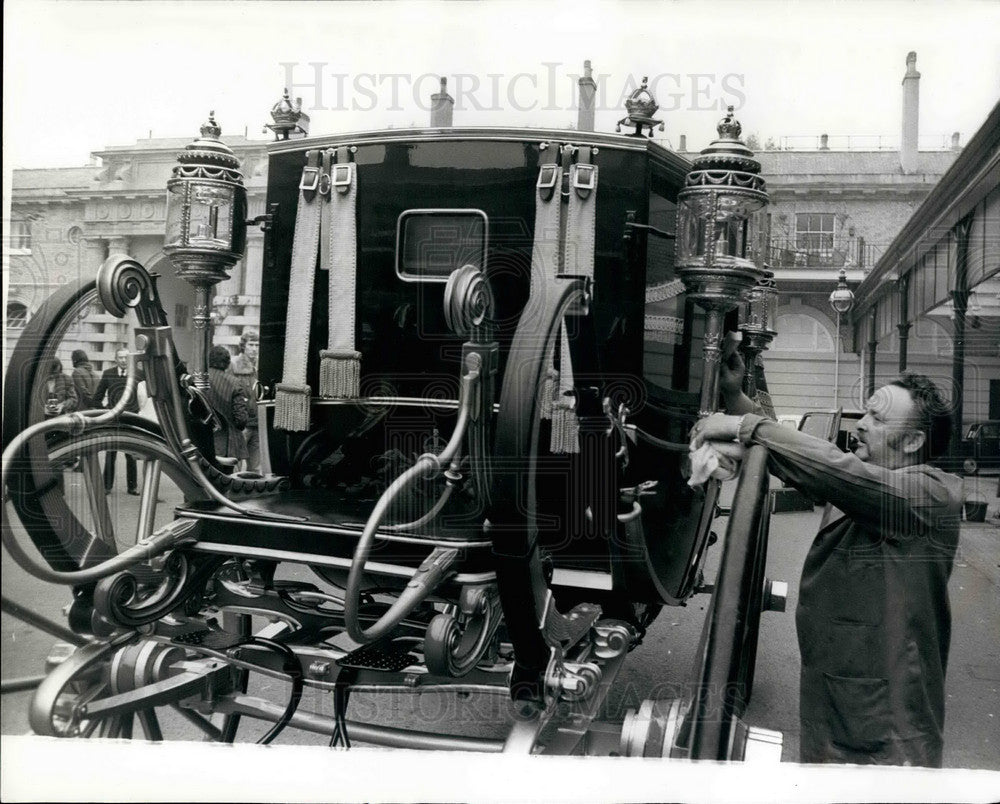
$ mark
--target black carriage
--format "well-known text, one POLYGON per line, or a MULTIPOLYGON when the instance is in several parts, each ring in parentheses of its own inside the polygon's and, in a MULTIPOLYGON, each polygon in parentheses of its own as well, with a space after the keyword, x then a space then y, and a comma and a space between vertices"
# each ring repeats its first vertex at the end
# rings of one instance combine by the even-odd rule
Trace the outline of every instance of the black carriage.
MULTIPOLYGON (((767 478, 762 449, 748 452, 731 511, 719 511, 719 482, 689 487, 686 471, 690 425, 713 406, 722 318, 741 305, 764 274, 753 262, 759 227, 719 198, 763 191, 730 114, 701 167, 745 182, 720 181, 707 208, 688 161, 642 135, 643 118, 633 136, 526 129, 432 129, 279 140, 270 147, 265 243, 258 403, 265 471, 245 473, 214 453, 204 360, 209 327, 191 355, 178 355, 153 275, 125 255, 109 257, 96 280, 55 293, 27 327, 11 362, 5 394, 4 481, 25 537, 6 522, 4 543, 16 561, 41 579, 73 586, 69 628, 41 623, 81 646, 39 686, 30 711, 39 734, 130 733, 133 716, 158 739, 157 707, 172 705, 214 739, 234 740, 241 716, 273 722, 265 742, 287 725, 330 734, 333 741, 470 750, 741 758, 751 733, 739 719, 749 698, 764 589, 767 478), (96 292, 106 311, 138 318, 129 389, 141 373, 156 407, 158 424, 116 409, 43 420, 35 391, 63 329, 96 292), (646 702, 611 736, 584 738, 623 661, 663 606, 683 605, 695 594, 713 595, 688 695, 646 702), (346 718, 352 689, 499 689, 526 712, 500 742, 353 723, 346 718), (146 465, 136 543, 117 543, 99 492, 100 454, 119 451, 137 455, 146 465), (644 347, 647 294, 672 299, 672 314, 652 323, 670 333, 650 382, 644 347), (285 708, 245 695, 249 671, 292 678, 292 698, 285 708), (718 578, 706 585, 703 568, 715 518, 730 515, 718 578), (90 491, 86 515, 67 502, 61 474, 75 465, 90 491), (310 686, 333 693, 334 716, 296 711, 302 689, 310 686), (165 521, 156 506, 156 479, 169 475, 185 497, 165 521), (675 260, 673 221, 680 202, 680 246, 675 260), (292 581, 278 569, 301 568, 292 581)), ((165 249, 203 300, 241 251, 242 201, 238 170, 211 124, 183 156, 170 187, 175 208, 165 249)))

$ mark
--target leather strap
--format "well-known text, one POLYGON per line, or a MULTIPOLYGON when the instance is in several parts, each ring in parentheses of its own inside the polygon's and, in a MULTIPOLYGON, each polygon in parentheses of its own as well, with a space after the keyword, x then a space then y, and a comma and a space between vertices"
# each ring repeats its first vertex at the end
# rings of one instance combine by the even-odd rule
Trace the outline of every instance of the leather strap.
POLYGON ((321 221, 322 197, 319 193, 321 182, 320 153, 314 150, 306 153, 307 162, 302 174, 293 240, 282 381, 276 385, 274 429, 289 431, 308 430, 310 423, 311 389, 306 382, 310 328, 321 221))

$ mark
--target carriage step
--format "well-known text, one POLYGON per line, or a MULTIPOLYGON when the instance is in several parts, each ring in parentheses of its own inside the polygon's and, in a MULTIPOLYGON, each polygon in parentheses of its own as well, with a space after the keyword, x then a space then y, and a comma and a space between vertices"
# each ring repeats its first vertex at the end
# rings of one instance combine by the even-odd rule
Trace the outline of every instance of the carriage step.
POLYGON ((391 672, 399 672, 418 660, 410 651, 409 643, 393 642, 377 642, 358 648, 342 657, 337 663, 340 667, 347 668, 377 670, 391 672))

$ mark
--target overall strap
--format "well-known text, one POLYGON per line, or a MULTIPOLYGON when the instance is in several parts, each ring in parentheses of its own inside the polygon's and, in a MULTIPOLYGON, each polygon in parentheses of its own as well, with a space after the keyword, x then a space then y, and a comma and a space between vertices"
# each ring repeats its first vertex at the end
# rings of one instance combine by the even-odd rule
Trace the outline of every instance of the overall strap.
POLYGON ((321 181, 320 152, 313 150, 306 153, 307 163, 302 172, 293 241, 282 380, 276 387, 274 427, 279 430, 292 431, 308 430, 310 423, 311 389, 307 383, 307 364, 316 268, 320 236, 322 196, 319 191, 321 181))
POLYGON ((349 150, 345 147, 336 151, 336 164, 332 165, 330 198, 328 208, 322 268, 328 268, 329 294, 329 315, 328 348, 320 351, 320 396, 330 398, 357 398, 359 393, 360 353, 355 350, 355 320, 357 277, 357 230, 356 215, 357 193, 357 171, 355 162, 349 161, 349 150))

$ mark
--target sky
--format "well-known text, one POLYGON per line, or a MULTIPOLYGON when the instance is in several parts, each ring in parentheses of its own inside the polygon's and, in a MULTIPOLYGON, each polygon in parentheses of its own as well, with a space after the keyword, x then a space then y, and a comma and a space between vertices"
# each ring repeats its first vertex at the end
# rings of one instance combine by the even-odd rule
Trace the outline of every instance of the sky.
POLYGON ((820 134, 855 136, 854 143, 899 141, 901 82, 908 50, 918 53, 921 147, 940 147, 957 130, 967 142, 1000 97, 1000 3, 926 0, 699 2, 436 2, 94 2, 6 0, 5 4, 3 142, 5 168, 86 165, 92 152, 150 137, 193 137, 211 109, 225 132, 263 139, 269 109, 289 83, 312 118, 313 135, 427 124, 430 97, 443 74, 456 101, 454 125, 571 126, 575 121, 575 78, 589 58, 599 85, 597 130, 613 131, 628 93, 648 75, 661 107, 665 143, 675 148, 684 133, 690 150, 707 146, 726 105, 733 104, 746 133, 788 144, 809 144, 820 134))

